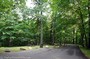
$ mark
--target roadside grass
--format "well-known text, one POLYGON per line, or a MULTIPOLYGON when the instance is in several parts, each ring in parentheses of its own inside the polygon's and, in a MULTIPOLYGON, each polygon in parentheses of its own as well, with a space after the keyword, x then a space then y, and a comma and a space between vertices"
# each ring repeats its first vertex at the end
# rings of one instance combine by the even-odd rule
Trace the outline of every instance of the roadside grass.
POLYGON ((90 59, 90 50, 82 47, 80 47, 81 51, 90 59))
POLYGON ((8 50, 11 52, 16 52, 29 50, 34 49, 38 49, 40 47, 38 46, 19 46, 17 47, 0 47, 0 53, 4 53, 7 49, 8 50), (20 48, 26 49, 24 50, 20 50, 20 48))
MULTIPOLYGON (((11 52, 16 52, 29 50, 41 48, 38 46, 19 46, 17 47, 0 47, 0 53, 4 53, 7 49, 8 50, 11 52), (20 48, 26 49, 24 50, 20 50, 20 48)), ((44 45, 44 49, 45 47, 48 48, 53 48, 53 46, 51 45, 44 45)))

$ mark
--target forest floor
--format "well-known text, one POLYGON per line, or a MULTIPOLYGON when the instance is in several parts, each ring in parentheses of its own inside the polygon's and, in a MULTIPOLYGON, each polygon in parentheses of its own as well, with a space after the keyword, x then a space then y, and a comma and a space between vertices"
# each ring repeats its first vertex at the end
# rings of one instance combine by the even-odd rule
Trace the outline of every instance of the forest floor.
POLYGON ((59 48, 43 48, 31 50, 18 52, 11 52, 7 53, 9 52, 5 53, 0 54, 0 59, 87 59, 87 57, 85 57, 85 56, 81 51, 78 46, 74 45, 67 45, 67 46, 59 48))

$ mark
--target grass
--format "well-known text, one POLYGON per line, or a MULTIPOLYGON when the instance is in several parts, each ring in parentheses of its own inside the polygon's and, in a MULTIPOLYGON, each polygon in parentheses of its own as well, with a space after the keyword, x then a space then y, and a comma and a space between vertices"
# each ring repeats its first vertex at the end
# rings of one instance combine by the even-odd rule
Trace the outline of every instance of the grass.
POLYGON ((0 53, 4 53, 6 49, 7 50, 10 50, 12 52, 16 52, 21 51, 20 48, 22 48, 27 50, 36 49, 40 47, 38 46, 22 46, 18 47, 0 47, 0 53))
MULTIPOLYGON (((7 50, 8 50, 12 52, 16 52, 23 51, 19 49, 22 48, 23 48, 27 50, 38 49, 40 47, 38 46, 21 46, 17 47, 0 47, 0 53, 4 53, 6 49, 7 50)), ((51 48, 54 46, 48 45, 44 45, 44 47, 51 48)))
POLYGON ((90 50, 82 47, 80 47, 81 51, 90 59, 90 50))

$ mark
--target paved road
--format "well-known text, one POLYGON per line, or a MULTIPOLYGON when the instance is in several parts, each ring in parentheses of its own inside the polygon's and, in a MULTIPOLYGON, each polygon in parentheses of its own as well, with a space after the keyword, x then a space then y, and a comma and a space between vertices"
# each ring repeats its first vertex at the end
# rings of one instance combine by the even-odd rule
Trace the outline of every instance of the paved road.
POLYGON ((28 51, 16 52, 5 53, 1 54, 0 55, 0 59, 87 59, 84 55, 83 53, 82 55, 82 53, 78 47, 74 45, 68 45, 62 48, 45 48, 28 51))

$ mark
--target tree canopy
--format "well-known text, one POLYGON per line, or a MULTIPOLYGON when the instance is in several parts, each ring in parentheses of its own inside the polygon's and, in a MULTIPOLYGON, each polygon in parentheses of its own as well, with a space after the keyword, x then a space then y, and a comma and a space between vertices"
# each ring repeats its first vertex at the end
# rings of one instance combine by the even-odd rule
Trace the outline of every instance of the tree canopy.
POLYGON ((84 47, 90 48, 90 1, 88 0, 28 0, 0 0, 0 45, 3 46, 13 46, 30 45, 39 45, 40 43, 40 47, 43 47, 43 44, 48 44, 53 45, 58 44, 56 45, 69 44, 79 44, 83 46, 84 47), (25 4, 30 3, 31 7, 29 7, 25 4))

